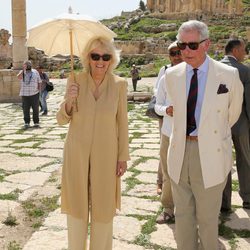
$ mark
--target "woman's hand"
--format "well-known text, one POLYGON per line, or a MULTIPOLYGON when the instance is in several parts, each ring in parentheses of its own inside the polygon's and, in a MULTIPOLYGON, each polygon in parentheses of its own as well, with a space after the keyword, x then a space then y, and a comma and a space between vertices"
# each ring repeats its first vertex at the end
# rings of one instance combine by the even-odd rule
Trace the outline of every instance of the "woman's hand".
POLYGON ((79 88, 78 84, 74 83, 70 84, 70 85, 67 90, 66 97, 67 99, 71 99, 73 100, 78 97, 79 89, 79 88))
POLYGON ((75 83, 71 83, 66 92, 66 111, 69 116, 72 113, 73 105, 76 101, 77 96, 78 98, 79 90, 79 85, 75 83))
POLYGON ((166 114, 172 117, 173 115, 173 106, 169 106, 166 110, 166 114))
POLYGON ((117 176, 121 176, 126 172, 127 168, 127 162, 125 161, 118 161, 117 164, 117 168, 116 172, 117 176))

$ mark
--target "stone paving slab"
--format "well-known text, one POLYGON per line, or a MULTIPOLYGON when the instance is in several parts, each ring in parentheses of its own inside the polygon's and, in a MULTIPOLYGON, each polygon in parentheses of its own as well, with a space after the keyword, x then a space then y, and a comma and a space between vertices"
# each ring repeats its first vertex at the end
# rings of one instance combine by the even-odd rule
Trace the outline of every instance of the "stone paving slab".
POLYGON ((20 157, 14 154, 6 153, 1 153, 0 164, 0 168, 5 170, 8 171, 27 171, 34 170, 47 164, 52 162, 52 159, 40 157, 20 157), (35 165, 34 163, 35 161, 35 165))
POLYGON ((62 164, 54 164, 49 166, 48 166, 41 169, 42 172, 52 173, 53 172, 60 169, 62 166, 62 164))
POLYGON ((143 250, 146 248, 136 245, 130 244, 114 239, 113 242, 113 250, 143 250))
POLYGON ((13 143, 12 142, 11 147, 18 148, 28 147, 32 147, 38 142, 31 141, 29 142, 17 143, 13 143))
POLYGON ((53 135, 41 134, 42 135, 38 135, 37 134, 36 139, 43 140, 52 140, 50 141, 55 140, 60 140, 61 138, 61 137, 57 135, 53 135))
POLYGON ((29 138, 33 137, 33 135, 21 134, 13 134, 11 135, 6 135, 1 138, 1 139, 6 140, 20 140, 31 139, 29 138))
POLYGON ((174 234, 175 226, 174 224, 168 224, 170 225, 164 224, 162 225, 157 225, 157 229, 155 232, 151 233, 151 237, 150 241, 155 244, 162 246, 176 249, 177 247, 174 234))
POLYGON ((26 201, 32 197, 33 195, 39 191, 39 187, 38 186, 34 186, 30 188, 25 190, 20 195, 19 193, 18 201, 22 201, 20 202, 26 201))
POLYGON ((250 248, 250 238, 238 238, 237 241, 237 249, 242 250, 249 250, 250 248))
POLYGON ((19 148, 21 149, 17 149, 13 152, 15 153, 18 154, 22 154, 31 155, 29 156, 35 155, 35 153, 40 149, 28 148, 19 148))
POLYGON ((154 183, 155 185, 156 181, 156 174, 154 173, 142 173, 137 176, 135 177, 140 181, 146 183, 154 183))
POLYGON ((60 208, 49 214, 49 216, 48 216, 43 224, 42 230, 43 229, 52 229, 56 231, 61 230, 66 230, 67 228, 67 220, 66 215, 61 213, 61 209, 60 208))
POLYGON ((250 210, 239 208, 234 213, 230 214, 230 220, 225 223, 225 225, 231 228, 241 230, 245 229, 250 231, 250 210))
MULTIPOLYGON (((0 220, 1 222, 4 221, 7 217, 9 212, 13 213, 13 212, 19 205, 19 203, 15 201, 7 200, 0 200, 0 220)), ((4 224, 0 223, 0 229, 3 226, 3 225, 4 224)))
POLYGON ((149 159, 151 160, 147 160, 146 162, 141 163, 135 167, 138 170, 147 172, 148 171, 153 171, 157 172, 158 168, 159 160, 153 159, 149 159))
POLYGON ((114 219, 114 238, 125 241, 131 241, 135 240, 136 236, 140 234, 142 222, 141 222, 134 218, 125 216, 116 216, 114 219))
POLYGON ((146 129, 142 130, 132 127, 131 129, 130 127, 130 132, 133 133, 138 133, 145 134, 150 133, 150 130, 146 129))
MULTIPOLYGON (((156 194, 156 185, 154 184, 140 184, 136 185, 136 187, 129 191, 128 194, 129 195, 137 197, 150 196, 155 196, 156 194)), ((155 184, 156 182, 156 174, 155 176, 155 184)))
POLYGON ((48 141, 50 142, 46 142, 39 145, 40 148, 48 148, 46 149, 50 148, 59 149, 63 149, 64 145, 64 142, 60 141, 48 141))
POLYGON ((50 175, 51 174, 42 172, 35 171, 33 172, 24 172, 16 174, 13 174, 6 177, 5 180, 14 183, 19 184, 23 184, 33 186, 42 186, 49 177, 50 175))
POLYGON ((0 152, 11 152, 12 148, 10 147, 0 147, 0 152))
POLYGON ((130 147, 130 149, 134 149, 132 148, 138 149, 142 148, 143 143, 142 145, 142 143, 138 143, 136 144, 132 144, 130 147))
POLYGON ((34 153, 34 155, 39 156, 47 156, 55 158, 61 158, 62 156, 62 150, 60 149, 43 149, 41 150, 40 150, 34 153))
POLYGON ((150 138, 152 139, 148 138, 149 139, 145 138, 147 139, 134 139, 133 138, 132 143, 155 143, 159 144, 159 142, 160 142, 158 138, 150 138))
POLYGON ((17 189, 23 191, 29 189, 31 186, 30 185, 20 184, 8 182, 2 181, 4 182, 0 182, 0 194, 7 194, 12 192, 17 189))
POLYGON ((120 215, 133 215, 137 214, 144 215, 152 215, 154 214, 159 210, 160 206, 159 202, 152 201, 147 199, 134 197, 123 196, 122 200, 121 211, 117 213, 120 215))
MULTIPOLYGON (((232 194, 232 201, 231 201, 233 205, 242 206, 242 200, 239 195, 238 192, 233 191, 232 194)), ((238 181, 238 178, 237 179, 238 181)))
POLYGON ((143 146, 145 149, 155 149, 159 150, 160 148, 159 142, 158 144, 153 143, 149 144, 148 143, 144 143, 143 146))
POLYGON ((10 140, 2 140, 2 139, 1 137, 0 143, 0 147, 10 146, 8 145, 12 144, 12 141, 10 140))
POLYGON ((159 151, 157 150, 140 149, 139 149, 135 150, 130 154, 133 156, 149 157, 158 157, 159 155, 159 151))
POLYGON ((67 230, 61 230, 57 231, 51 230, 46 230, 42 231, 38 231, 34 233, 28 242, 24 247, 23 250, 58 250, 67 249, 67 230))
POLYGON ((135 162, 139 160, 141 158, 138 156, 134 156, 130 155, 130 160, 126 163, 128 164, 128 168, 130 168, 133 164, 135 162))
POLYGON ((154 138, 160 139, 159 133, 154 133, 156 134, 153 133, 149 133, 151 134, 144 134, 140 137, 143 138, 153 138, 156 139, 154 138))

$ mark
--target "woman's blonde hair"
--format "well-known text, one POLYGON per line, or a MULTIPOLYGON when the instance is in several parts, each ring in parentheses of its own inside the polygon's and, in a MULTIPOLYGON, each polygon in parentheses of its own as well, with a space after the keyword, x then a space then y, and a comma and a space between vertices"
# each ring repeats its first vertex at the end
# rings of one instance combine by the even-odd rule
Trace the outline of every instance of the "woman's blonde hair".
POLYGON ((117 66, 119 64, 120 58, 120 51, 119 51, 115 48, 114 43, 112 40, 108 40, 104 38, 100 37, 95 37, 88 42, 83 51, 82 54, 81 58, 80 58, 85 71, 90 72, 90 52, 96 48, 100 48, 104 50, 104 51, 112 56, 108 70, 108 72, 112 72, 117 66))

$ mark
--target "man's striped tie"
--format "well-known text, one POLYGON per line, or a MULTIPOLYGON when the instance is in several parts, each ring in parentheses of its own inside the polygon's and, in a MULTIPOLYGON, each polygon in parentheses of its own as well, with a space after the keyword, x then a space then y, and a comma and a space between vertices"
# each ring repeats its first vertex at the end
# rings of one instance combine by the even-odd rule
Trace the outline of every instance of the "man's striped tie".
POLYGON ((187 130, 186 134, 188 135, 193 131, 196 129, 195 112, 196 104, 197 100, 198 88, 198 84, 197 73, 198 69, 195 68, 193 69, 194 73, 191 79, 189 92, 187 102, 187 130))

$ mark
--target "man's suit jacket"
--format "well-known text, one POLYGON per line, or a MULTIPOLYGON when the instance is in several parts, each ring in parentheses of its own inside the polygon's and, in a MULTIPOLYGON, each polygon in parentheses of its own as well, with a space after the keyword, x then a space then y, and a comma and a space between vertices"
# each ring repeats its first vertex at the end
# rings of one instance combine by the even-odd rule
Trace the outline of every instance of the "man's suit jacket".
MULTIPOLYGON (((232 155, 231 128, 240 115, 243 97, 243 88, 239 76, 238 70, 209 58, 209 68, 199 124, 198 133, 198 141, 200 158, 204 187, 208 188, 221 183, 225 180, 232 166, 232 155)), ((187 103, 186 88, 186 68, 187 64, 185 62, 169 69, 166 73, 165 78, 168 98, 173 107, 173 126, 168 153, 168 167, 169 175, 175 183, 179 182, 184 156, 186 140, 186 107, 187 103)))
POLYGON ((239 62, 233 57, 229 56, 225 56, 222 60, 221 62, 231 66, 237 68, 239 72, 240 79, 243 85, 244 89, 244 99, 240 116, 238 120, 232 128, 232 134, 238 136, 245 135, 243 134, 248 134, 248 132, 250 128, 250 68, 243 64, 239 62))

